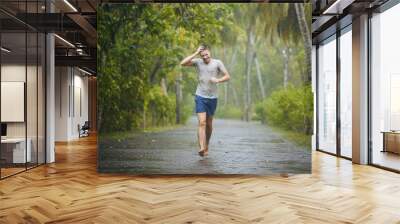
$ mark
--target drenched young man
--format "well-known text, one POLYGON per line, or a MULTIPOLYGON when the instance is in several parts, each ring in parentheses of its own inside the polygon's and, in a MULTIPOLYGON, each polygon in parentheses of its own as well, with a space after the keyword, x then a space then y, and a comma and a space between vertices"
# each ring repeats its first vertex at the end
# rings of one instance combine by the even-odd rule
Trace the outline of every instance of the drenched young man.
POLYGON ((211 58, 210 49, 206 46, 200 46, 195 53, 182 60, 181 65, 184 66, 193 66, 197 68, 198 78, 198 83, 195 95, 196 112, 198 117, 198 139, 200 148, 198 152, 200 156, 208 155, 208 147, 212 132, 212 126, 213 116, 217 106, 217 83, 228 81, 230 76, 223 63, 217 59, 211 58), (201 59, 195 57, 200 54, 201 59), (222 74, 221 78, 217 77, 222 74))

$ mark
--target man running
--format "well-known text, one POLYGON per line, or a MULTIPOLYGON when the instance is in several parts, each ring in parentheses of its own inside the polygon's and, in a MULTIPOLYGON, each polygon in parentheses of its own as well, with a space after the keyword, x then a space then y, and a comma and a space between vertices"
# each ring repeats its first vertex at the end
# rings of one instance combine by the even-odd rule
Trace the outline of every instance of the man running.
POLYGON ((209 46, 200 46, 195 53, 187 57, 180 62, 181 66, 194 66, 197 68, 198 76, 198 82, 195 99, 196 111, 198 118, 198 138, 200 149, 198 153, 202 156, 208 155, 208 147, 212 131, 212 120, 217 104, 217 83, 228 81, 230 76, 224 65, 220 60, 211 58, 209 46), (202 59, 195 58, 199 54, 202 59), (220 74, 224 75, 220 78, 216 78, 220 74))

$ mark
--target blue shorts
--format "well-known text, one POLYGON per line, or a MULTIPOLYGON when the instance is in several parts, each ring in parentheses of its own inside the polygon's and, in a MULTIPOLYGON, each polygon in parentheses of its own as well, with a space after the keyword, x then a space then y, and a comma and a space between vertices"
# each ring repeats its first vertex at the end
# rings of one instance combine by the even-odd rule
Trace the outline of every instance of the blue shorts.
POLYGON ((215 112, 217 105, 217 98, 206 98, 196 95, 195 96, 195 101, 196 109, 196 113, 206 112, 206 115, 209 116, 213 116, 215 112))

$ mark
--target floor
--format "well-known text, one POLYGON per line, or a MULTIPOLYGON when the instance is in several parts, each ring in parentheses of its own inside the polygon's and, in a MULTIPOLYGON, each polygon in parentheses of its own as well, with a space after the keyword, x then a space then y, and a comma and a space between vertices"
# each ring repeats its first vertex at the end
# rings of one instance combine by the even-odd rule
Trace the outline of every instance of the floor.
POLYGON ((311 151, 305 147, 297 146, 269 127, 258 122, 247 122, 239 120, 223 119, 215 119, 213 123, 214 128, 209 147, 209 155, 205 157, 198 156, 197 129, 197 117, 191 117, 186 125, 174 129, 136 134, 127 140, 99 138, 99 169, 103 172, 142 174, 251 174, 264 175, 285 173, 298 174, 309 174, 311 170, 311 151))
POLYGON ((236 175, 222 176, 197 176, 193 175, 179 176, 169 175, 145 176, 102 174, 96 173, 96 136, 65 144, 56 144, 56 163, 36 168, 15 176, 0 181, 0 223, 175 223, 372 223, 400 223, 400 175, 370 166, 353 165, 350 161, 338 158, 319 152, 312 152, 312 174, 263 176, 236 175))
POLYGON ((25 171, 26 170, 25 167, 21 168, 17 167, 18 168, 8 167, 6 168, 1 168, 1 176, 2 178, 5 177, 21 172, 25 171))
POLYGON ((375 150, 373 154, 373 163, 379 165, 387 167, 392 169, 399 170, 400 170, 400 155, 395 153, 389 152, 382 152, 378 150, 375 150))
POLYGON ((11 167, 1 168, 1 178, 5 178, 9 176, 14 175, 21 172, 25 171, 27 169, 31 169, 36 167, 38 165, 34 164, 29 164, 28 162, 27 167, 25 167, 25 164, 22 164, 17 167, 11 167))

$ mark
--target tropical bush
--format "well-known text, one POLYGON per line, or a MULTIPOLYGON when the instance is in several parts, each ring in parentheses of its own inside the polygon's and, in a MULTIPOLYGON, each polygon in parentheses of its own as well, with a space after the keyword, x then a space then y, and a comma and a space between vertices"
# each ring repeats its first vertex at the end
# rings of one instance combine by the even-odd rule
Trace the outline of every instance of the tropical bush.
MULTIPOLYGON (((99 133, 128 132, 132 130, 174 124, 183 124, 193 112, 193 96, 198 82, 196 70, 192 67, 180 66, 181 60, 187 56, 193 54, 200 44, 206 44, 211 46, 212 57, 223 61, 232 78, 225 86, 221 86, 219 106, 216 116, 220 118, 250 118, 255 111, 258 119, 271 124, 309 133, 311 125, 312 106, 310 106, 311 93, 300 92, 306 88, 296 89, 290 86, 286 89, 275 89, 288 84, 305 85, 310 84, 309 55, 305 53, 312 47, 301 40, 308 37, 306 32, 301 32, 299 24, 307 25, 307 21, 301 15, 300 11, 296 12, 294 4, 212 4, 178 3, 176 4, 103 4, 98 9, 97 29, 99 34, 97 42, 98 125, 99 133), (265 98, 269 97, 255 108, 255 104, 265 98), (251 39, 257 40, 252 45, 251 39), (177 94, 182 97, 176 99, 177 94)), ((311 5, 305 4, 304 13, 311 19, 311 5)))
POLYGON ((312 134, 313 108, 313 98, 310 84, 303 87, 295 87, 290 85, 286 88, 282 88, 274 92, 265 100, 256 106, 256 114, 258 119, 265 123, 288 130, 296 131, 306 134, 312 134))
POLYGON ((146 99, 145 103, 146 113, 149 119, 146 123, 151 124, 151 126, 163 126, 176 123, 175 122, 176 115, 175 111, 176 103, 175 96, 169 96, 164 93, 160 86, 153 86, 148 93, 146 99))
POLYGON ((217 109, 216 113, 216 117, 220 118, 235 119, 241 119, 243 115, 241 108, 231 105, 226 105, 224 106, 218 106, 217 109))
POLYGON ((190 116, 192 108, 183 104, 184 99, 176 100, 176 95, 179 91, 184 97, 190 89, 186 84, 187 76, 179 77, 193 68, 183 68, 178 64, 184 57, 194 52, 201 43, 207 43, 211 45, 221 42, 220 34, 226 26, 231 25, 234 17, 231 11, 234 5, 210 4, 103 4, 98 10, 98 31, 99 35, 97 43, 98 57, 98 121, 99 133, 123 132, 143 128, 149 128, 153 126, 166 126, 177 123, 182 124, 190 116), (176 120, 179 114, 180 120, 176 120), (178 114, 177 110, 183 112, 178 114), (179 83, 178 88, 175 83, 179 83))

